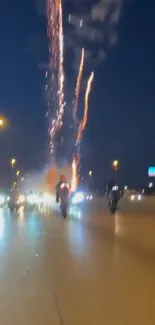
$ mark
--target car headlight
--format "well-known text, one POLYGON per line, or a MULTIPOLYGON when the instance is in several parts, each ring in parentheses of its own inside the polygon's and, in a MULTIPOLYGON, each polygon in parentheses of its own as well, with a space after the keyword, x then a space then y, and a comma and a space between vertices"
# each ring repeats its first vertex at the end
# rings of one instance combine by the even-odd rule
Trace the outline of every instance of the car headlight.
POLYGON ((91 195, 87 195, 86 198, 86 200, 92 200, 93 198, 93 196, 91 195))
POLYGON ((44 195, 42 199, 42 202, 46 204, 51 203, 52 199, 52 196, 48 193, 44 193, 44 195))
POLYGON ((38 196, 37 196, 33 194, 31 196, 30 194, 27 198, 28 203, 33 204, 35 204, 39 202, 38 196))
POLYGON ((135 200, 135 195, 131 195, 131 201, 135 200))
POLYGON ((83 201, 84 201, 84 194, 82 192, 78 192, 77 194, 76 192, 72 199, 72 203, 75 204, 79 203, 83 201))
POLYGON ((25 196, 24 195, 20 195, 18 201, 20 203, 24 203, 25 201, 25 196))
POLYGON ((5 201, 5 197, 1 195, 0 196, 0 204, 3 204, 5 201))
POLYGON ((138 198, 139 201, 140 199, 141 201, 142 197, 139 193, 138 198))

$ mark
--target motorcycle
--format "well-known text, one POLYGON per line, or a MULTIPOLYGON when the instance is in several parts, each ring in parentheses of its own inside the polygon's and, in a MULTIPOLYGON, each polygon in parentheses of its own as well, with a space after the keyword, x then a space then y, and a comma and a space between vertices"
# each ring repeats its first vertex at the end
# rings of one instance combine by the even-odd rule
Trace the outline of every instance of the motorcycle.
POLYGON ((8 207, 9 208, 11 213, 15 210, 17 210, 17 206, 15 202, 14 201, 10 201, 12 202, 9 202, 8 207))
POLYGON ((117 210, 118 204, 118 199, 114 198, 109 202, 110 213, 111 212, 113 214, 115 214, 117 210))
POLYGON ((10 206, 9 207, 11 214, 14 210, 14 206, 12 205, 10 206))
POLYGON ((69 185, 65 183, 61 185, 60 188, 60 209, 63 217, 66 218, 67 216, 68 209, 69 199, 69 185))
POLYGON ((115 186, 114 188, 113 186, 111 198, 110 197, 108 205, 111 213, 114 214, 116 213, 118 206, 118 202, 120 198, 120 194, 117 186, 115 186))
POLYGON ((68 200, 66 199, 62 199, 61 197, 60 202, 60 209, 63 217, 66 218, 67 217, 68 207, 68 200))
POLYGON ((23 195, 18 195, 20 196, 10 198, 9 202, 8 203, 8 209, 9 207, 11 214, 13 211, 17 211, 16 212, 20 209, 19 208, 23 206, 24 208, 25 206, 25 196, 23 195))

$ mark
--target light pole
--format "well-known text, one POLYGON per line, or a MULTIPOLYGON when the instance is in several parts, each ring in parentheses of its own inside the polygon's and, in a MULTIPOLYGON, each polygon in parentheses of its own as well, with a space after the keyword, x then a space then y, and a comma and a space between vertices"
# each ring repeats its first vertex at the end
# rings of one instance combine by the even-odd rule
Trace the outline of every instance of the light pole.
POLYGON ((89 183, 88 181, 89 185, 88 184, 89 188, 90 192, 92 189, 92 177, 93 173, 91 169, 88 174, 89 176, 89 183))
POLYGON ((13 157, 10 161, 10 163, 12 170, 12 186, 11 184, 12 190, 15 188, 14 179, 14 168, 16 163, 16 159, 14 158, 13 157))

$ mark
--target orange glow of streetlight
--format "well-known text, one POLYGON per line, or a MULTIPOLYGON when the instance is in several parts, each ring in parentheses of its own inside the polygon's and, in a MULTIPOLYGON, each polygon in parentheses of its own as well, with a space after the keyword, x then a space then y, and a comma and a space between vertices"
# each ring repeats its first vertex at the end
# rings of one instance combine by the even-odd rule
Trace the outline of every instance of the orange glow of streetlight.
POLYGON ((11 164, 14 165, 16 163, 16 159, 12 158, 11 160, 11 164))
POLYGON ((3 126, 4 122, 2 118, 0 118, 0 126, 3 126))
POLYGON ((119 161, 118 160, 114 160, 112 165, 113 165, 114 170, 117 171, 118 171, 119 165, 119 161))
POLYGON ((12 167, 12 169, 13 169, 16 162, 16 159, 14 158, 12 158, 10 162, 10 163, 12 167))
POLYGON ((0 128, 2 129, 6 128, 7 124, 7 121, 5 117, 1 116, 0 117, 0 128))

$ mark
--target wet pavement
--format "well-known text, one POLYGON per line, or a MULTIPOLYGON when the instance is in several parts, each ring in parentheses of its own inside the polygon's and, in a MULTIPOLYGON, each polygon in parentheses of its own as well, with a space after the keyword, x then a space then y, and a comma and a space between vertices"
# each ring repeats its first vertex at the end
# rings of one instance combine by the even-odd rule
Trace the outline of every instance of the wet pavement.
POLYGON ((109 214, 104 200, 98 199, 93 202, 85 203, 78 207, 72 205, 68 219, 64 220, 60 215, 58 210, 54 206, 51 213, 51 208, 40 211, 35 211, 24 214, 22 209, 17 213, 11 215, 7 209, 0 209, 0 325, 7 325, 52 325, 132 325, 155 325, 155 319, 155 199, 148 198, 141 201, 131 202, 127 199, 122 201, 119 210, 114 217, 109 214))

